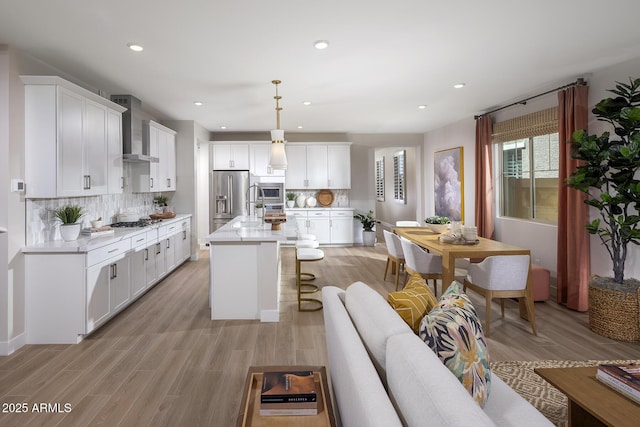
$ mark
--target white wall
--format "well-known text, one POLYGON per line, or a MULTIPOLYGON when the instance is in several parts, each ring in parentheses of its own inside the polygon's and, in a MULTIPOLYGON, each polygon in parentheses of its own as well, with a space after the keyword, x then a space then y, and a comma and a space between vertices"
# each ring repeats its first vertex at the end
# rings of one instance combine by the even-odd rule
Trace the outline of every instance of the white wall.
MULTIPOLYGON (((465 223, 475 225, 474 214, 475 197, 474 193, 475 161, 475 120, 469 118, 425 134, 424 149, 424 157, 425 161, 424 176, 426 198, 424 202, 426 214, 430 215, 434 210, 433 193, 433 152, 440 150, 460 146, 464 146, 465 204, 465 223)), ((500 241, 531 249, 533 260, 551 271, 554 278, 557 270, 556 262, 557 254, 557 230, 556 226, 509 218, 496 218, 496 238, 500 241)), ((584 75, 589 84, 589 103, 590 109, 601 99, 610 95, 605 91, 615 86, 615 81, 628 81, 629 77, 640 78, 640 58, 634 60, 606 68, 589 75, 584 75)), ((496 114, 496 120, 500 121, 557 105, 557 96, 555 92, 520 105, 511 107, 496 114)), ((591 240, 591 269, 593 274, 612 275, 610 258, 595 235, 591 240)), ((640 248, 632 244, 629 249, 625 272, 626 277, 640 278, 640 248)), ((606 124, 596 121, 594 116, 590 113, 589 118, 589 133, 600 133, 606 129, 606 124)), ((567 83, 581 75, 567 78, 567 83)))

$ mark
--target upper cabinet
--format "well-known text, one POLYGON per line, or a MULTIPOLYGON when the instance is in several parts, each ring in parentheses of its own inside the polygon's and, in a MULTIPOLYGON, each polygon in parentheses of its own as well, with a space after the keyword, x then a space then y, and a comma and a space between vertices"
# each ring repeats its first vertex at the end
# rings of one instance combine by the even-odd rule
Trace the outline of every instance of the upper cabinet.
POLYGON ((131 162, 132 192, 150 192, 175 191, 176 187, 176 132, 152 120, 143 121, 143 137, 148 144, 149 150, 149 156, 159 158, 159 162, 131 162))
POLYGON ((266 143, 255 143, 250 145, 250 155, 251 165, 250 170, 252 174, 259 176, 285 177, 285 171, 272 169, 270 165, 270 156, 271 142, 266 143))
POLYGON ((351 188, 350 171, 350 145, 345 143, 327 144, 310 143, 306 144, 286 143, 287 165, 285 185, 289 189, 347 189, 351 188))
POLYGON ((88 196, 122 192, 123 177, 122 164, 121 114, 126 109, 114 103, 63 79, 51 76, 21 76, 25 86, 25 155, 26 197, 33 198, 88 196))
POLYGON ((243 143, 214 143, 213 148, 213 170, 250 170, 249 151, 249 144, 243 143))

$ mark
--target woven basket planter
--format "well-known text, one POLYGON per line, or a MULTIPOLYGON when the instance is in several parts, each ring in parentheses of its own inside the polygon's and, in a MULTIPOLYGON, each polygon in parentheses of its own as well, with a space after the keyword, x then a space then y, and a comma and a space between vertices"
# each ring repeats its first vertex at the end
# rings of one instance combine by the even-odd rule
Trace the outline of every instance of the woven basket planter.
POLYGON ((610 289, 600 284, 605 278, 593 278, 589 286, 589 323, 590 329, 600 335, 617 340, 631 342, 640 341, 640 288, 627 290, 610 289))

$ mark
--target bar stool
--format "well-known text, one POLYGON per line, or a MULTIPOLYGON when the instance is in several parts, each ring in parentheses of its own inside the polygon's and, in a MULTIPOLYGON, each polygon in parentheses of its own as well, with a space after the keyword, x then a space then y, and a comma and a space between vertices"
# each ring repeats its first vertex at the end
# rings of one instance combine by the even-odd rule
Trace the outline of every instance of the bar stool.
POLYGON ((302 282, 302 275, 306 273, 301 273, 301 262, 308 262, 319 261, 324 259, 324 253, 322 250, 313 248, 301 248, 296 250, 296 283, 298 295, 298 311, 317 311, 323 308, 322 301, 312 298, 303 298, 301 294, 310 293, 314 293, 319 290, 317 285, 302 282), (301 302, 311 302, 318 305, 316 307, 310 308, 301 308, 301 302), (312 286, 315 290, 301 290, 302 286, 312 286))
MULTIPOLYGON (((301 249, 316 249, 319 247, 319 243, 315 240, 297 240, 295 244, 296 250, 301 249)), ((302 290, 302 293, 312 293, 317 291, 318 287, 310 283, 303 283, 303 286, 307 286, 307 289, 302 290)), ((315 280, 315 274, 305 272, 300 273, 304 280, 315 280)))

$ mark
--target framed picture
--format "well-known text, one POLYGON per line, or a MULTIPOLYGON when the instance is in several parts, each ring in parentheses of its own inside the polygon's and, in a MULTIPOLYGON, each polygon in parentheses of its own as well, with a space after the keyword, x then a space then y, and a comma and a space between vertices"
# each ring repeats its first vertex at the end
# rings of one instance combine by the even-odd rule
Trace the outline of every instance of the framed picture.
POLYGON ((435 208, 435 215, 448 217, 453 221, 462 221, 464 217, 464 185, 463 162, 463 147, 457 147, 455 148, 439 151, 434 153, 434 186, 435 208))

